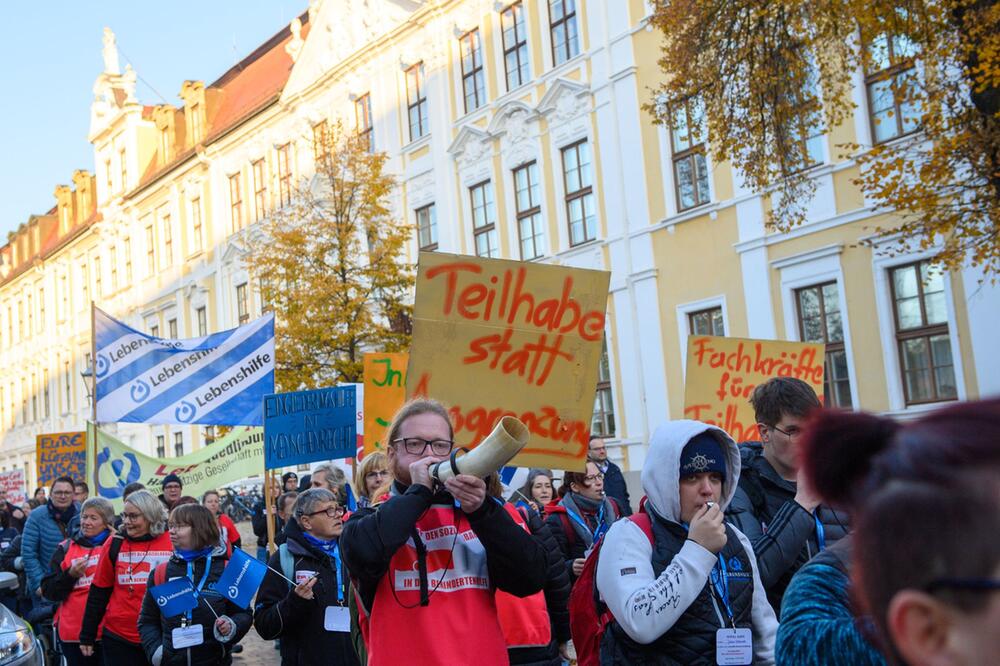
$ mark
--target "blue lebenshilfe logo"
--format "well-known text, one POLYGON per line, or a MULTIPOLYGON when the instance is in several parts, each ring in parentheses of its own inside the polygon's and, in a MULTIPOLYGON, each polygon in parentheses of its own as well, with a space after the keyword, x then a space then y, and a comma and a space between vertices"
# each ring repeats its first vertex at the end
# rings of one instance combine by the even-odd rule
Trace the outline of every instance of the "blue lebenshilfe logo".
POLYGON ((130 389, 130 396, 133 401, 137 403, 141 402, 149 396, 150 392, 149 386, 141 379, 137 379, 132 385, 130 389))
POLYGON ((124 489, 128 484, 138 481, 141 475, 141 467, 135 455, 129 451, 124 454, 125 460, 119 459, 112 460, 110 448, 106 447, 98 454, 96 467, 97 477, 97 491, 100 496, 109 499, 116 499, 122 497, 124 489), (102 470, 105 466, 109 466, 115 478, 115 484, 107 487, 101 483, 102 475, 102 470), (130 465, 127 473, 123 475, 126 460, 130 465))

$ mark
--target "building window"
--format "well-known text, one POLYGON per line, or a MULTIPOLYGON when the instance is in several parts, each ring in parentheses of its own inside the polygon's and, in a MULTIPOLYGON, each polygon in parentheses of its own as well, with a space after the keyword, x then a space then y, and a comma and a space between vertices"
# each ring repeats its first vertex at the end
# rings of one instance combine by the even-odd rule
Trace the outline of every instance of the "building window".
POLYGON ((947 318, 943 272, 925 261, 892 268, 890 277, 898 348, 906 405, 957 399, 957 391, 947 318))
POLYGON ((501 12, 502 35, 507 91, 512 90, 530 81, 530 68, 527 38, 527 33, 524 22, 524 10, 522 2, 517 2, 501 12))
POLYGON ((93 261, 95 299, 103 297, 102 274, 100 257, 95 257, 93 261))
POLYGON ((355 99, 356 128, 359 138, 369 153, 373 153, 375 149, 374 144, 373 123, 372 118, 370 94, 366 93, 355 99))
POLYGON ((579 46, 576 16, 576 0, 548 0, 553 62, 556 66, 576 56, 579 52, 579 46))
POLYGON ((330 138, 329 127, 327 121, 323 120, 313 126, 313 141, 314 159, 317 165, 317 169, 328 162, 330 155, 330 138))
POLYGON ((482 257, 494 258, 498 256, 498 248, 495 218, 495 210, 492 184, 489 180, 469 188, 470 193, 474 239, 476 255, 482 257))
POLYGON ((126 149, 122 148, 119 153, 120 173, 120 179, 121 177, 120 185, 122 190, 126 190, 128 181, 127 178, 128 173, 127 166, 127 156, 126 149))
POLYGON ((31 406, 32 422, 37 422, 39 414, 38 409, 38 398, 36 388, 36 377, 33 372, 30 379, 29 389, 31 394, 31 406))
POLYGON ((133 279, 132 260, 131 238, 125 238, 124 241, 123 246, 125 257, 125 270, 126 284, 131 284, 133 279))
POLYGON ((570 244, 574 246, 596 238, 596 220, 592 187, 591 159, 588 141, 581 141, 562 150, 566 204, 570 236, 570 244))
POLYGON ((252 163, 252 169, 254 185, 255 221, 259 220, 263 217, 266 210, 266 201, 267 187, 265 169, 265 161, 261 159, 252 163))
POLYGON ((591 436, 600 437, 608 437, 615 435, 615 422, 613 398, 611 388, 611 375, 606 340, 603 345, 599 366, 599 372, 591 430, 591 436))
POLYGON ((422 62, 409 67, 405 73, 407 97, 409 130, 410 142, 425 136, 429 131, 428 114, 428 105, 424 88, 424 66, 422 62))
POLYGON ((32 296, 29 292, 26 296, 26 326, 25 337, 28 338, 34 333, 34 305, 32 296))
POLYGON ((159 337, 159 326, 156 324, 154 324, 150 326, 150 335, 153 337, 159 337))
POLYGON ((156 448, 156 457, 161 458, 166 458, 165 447, 165 435, 157 435, 156 438, 157 445, 156 448))
POLYGON ((437 223, 434 203, 415 210, 418 232, 418 241, 420 250, 432 251, 438 249, 437 223))
POLYGON ((474 29, 459 38, 464 102, 466 113, 476 110, 485 103, 486 97, 483 71, 481 43, 479 29, 474 29))
POLYGON ((161 219, 163 246, 163 266, 171 266, 173 257, 172 248, 172 234, 171 219, 169 214, 164 214, 161 219))
MULTIPOLYGON (((798 166, 800 171, 822 163, 824 159, 823 150, 823 143, 825 139, 825 131, 820 109, 816 108, 811 110, 795 124, 791 127, 789 132, 791 141, 801 146, 802 155, 794 158, 801 157, 805 162, 798 166)), ((806 76, 804 88, 809 97, 819 100, 819 74, 815 66, 810 66, 806 76)))
POLYGON ((46 320, 45 293, 44 288, 39 287, 38 296, 38 300, 39 316, 37 322, 37 332, 43 331, 46 323, 45 318, 46 320))
POLYGON ((543 224, 540 206, 541 199, 539 189, 539 182, 537 165, 534 161, 513 170, 515 188, 516 210, 521 260, 529 260, 539 258, 544 252, 544 245, 543 224))
POLYGON ((703 103, 699 97, 690 97, 672 105, 670 111, 670 130, 672 141, 673 167, 678 210, 682 211, 708 203, 710 199, 709 188, 709 178, 705 153, 705 123, 703 103))
POLYGON ((208 335, 207 327, 207 311, 205 306, 196 309, 196 315, 198 330, 198 334, 201 338, 208 335))
POLYGON ((914 66, 915 46, 907 37, 900 35, 889 37, 882 35, 866 45, 866 84, 872 135, 875 143, 881 143, 914 131, 918 128, 921 113, 919 103, 914 100, 917 74, 914 66))
POLYGON ((248 295, 246 282, 236 286, 236 294, 238 321, 240 325, 247 323, 249 320, 248 295))
POLYGON ((292 175, 290 161, 290 143, 286 143, 277 149, 278 188, 279 192, 279 205, 282 207, 289 205, 291 201, 292 175))
POLYGON ((200 252, 203 246, 202 214, 200 197, 191 200, 192 236, 192 248, 194 252, 200 252))
POLYGON ((170 126, 160 129, 160 149, 162 164, 164 165, 169 161, 170 147, 170 126))
POLYGON ((258 291, 260 296, 262 313, 272 312, 272 305, 269 299, 270 291, 270 279, 266 276, 260 276, 258 284, 258 291))
MULTIPOLYGON (((86 263, 80 265, 81 285, 81 290, 82 298, 81 305, 85 306, 90 303, 90 290, 89 281, 90 281, 88 268, 86 263)), ((20 312, 19 313, 19 319, 21 319, 20 312)))
MULTIPOLYGON (((51 414, 50 404, 49 369, 43 369, 43 385, 42 389, 43 401, 43 413, 45 419, 49 419, 51 414)), ((2 403, 2 399, 0 399, 0 403, 2 403)))
POLYGON ((107 159, 104 164, 106 179, 106 188, 109 199, 114 190, 113 177, 112 164, 111 159, 107 159))
POLYGON ((176 318, 168 319, 168 334, 171 339, 178 339, 178 324, 176 318))
POLYGON ((839 296, 839 288, 836 281, 802 288, 795 291, 800 339, 805 342, 825 343, 824 395, 826 407, 852 408, 851 391, 839 296))
POLYGON ((691 335, 698 335, 721 336, 725 336, 723 315, 721 306, 689 313, 688 315, 689 329, 691 335))
POLYGON ((111 286, 112 292, 116 292, 119 286, 118 275, 117 247, 111 247, 109 251, 110 253, 110 270, 111 286))
MULTIPOLYGON (((64 387, 65 391, 65 408, 64 412, 68 412, 72 411, 72 376, 70 372, 70 360, 65 360, 63 364, 64 387)), ((13 391, 13 384, 10 390, 13 391)))
POLYGON ((229 187, 232 230, 235 232, 243 228, 244 220, 241 180, 241 174, 237 173, 229 176, 229 187))
POLYGON ((180 456, 184 455, 183 432, 174 432, 174 446, 175 456, 180 456))
POLYGON ((22 377, 21 380, 21 421, 22 425, 28 423, 28 387, 26 378, 22 377))
POLYGON ((202 124, 200 104, 199 103, 195 103, 190 106, 191 118, 192 145, 199 143, 202 139, 202 124))

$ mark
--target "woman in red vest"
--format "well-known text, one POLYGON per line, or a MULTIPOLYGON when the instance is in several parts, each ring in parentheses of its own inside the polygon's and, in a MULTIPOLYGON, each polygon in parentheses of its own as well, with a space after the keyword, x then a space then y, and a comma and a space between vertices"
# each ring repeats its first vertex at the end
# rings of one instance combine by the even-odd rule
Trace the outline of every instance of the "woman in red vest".
POLYGON ((94 654, 86 657, 80 652, 79 637, 87 596, 100 559, 101 547, 110 535, 114 519, 114 511, 112 506, 105 498, 95 497, 85 501, 81 508, 80 530, 57 547, 50 564, 50 573, 42 580, 42 592, 46 599, 60 603, 54 617, 55 630, 61 645, 62 652, 69 666, 85 665, 94 666, 101 663, 99 646, 95 645, 94 654))
POLYGON ((447 458, 454 445, 454 434, 447 410, 435 400, 417 399, 405 404, 395 417, 386 437, 388 464, 394 480, 390 498, 376 508, 360 509, 346 522, 340 544, 347 569, 351 572, 359 602, 359 620, 368 650, 368 666, 393 666, 406 663, 493 666, 506 666, 510 663, 493 596, 497 588, 524 597, 542 590, 546 577, 546 550, 495 502, 487 499, 485 483, 479 478, 458 473, 441 487, 430 476, 429 465, 447 458))
POLYGON ((164 505, 150 491, 143 489, 131 493, 125 502, 122 514, 124 534, 117 534, 104 542, 87 600, 80 635, 80 650, 86 657, 93 654, 99 626, 101 626, 102 661, 105 666, 130 666, 146 663, 146 654, 141 645, 138 630, 138 618, 150 573, 161 563, 168 561, 174 552, 166 528, 167 515, 164 505))

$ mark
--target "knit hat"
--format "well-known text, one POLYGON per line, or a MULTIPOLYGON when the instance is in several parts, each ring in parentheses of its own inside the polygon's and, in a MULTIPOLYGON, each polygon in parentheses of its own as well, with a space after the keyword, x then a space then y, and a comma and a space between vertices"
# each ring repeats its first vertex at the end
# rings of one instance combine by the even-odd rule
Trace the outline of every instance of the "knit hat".
POLYGON ((693 474, 709 472, 718 473, 725 479, 727 473, 726 460, 721 446, 715 436, 708 432, 703 432, 690 439, 683 449, 680 457, 679 472, 680 478, 693 474))
POLYGON ((162 483, 162 487, 166 487, 169 483, 176 483, 182 487, 184 486, 180 478, 177 474, 172 473, 165 476, 162 483))
POLYGON ((299 476, 294 472, 285 472, 281 478, 281 484, 283 489, 290 478, 294 478, 297 482, 299 476))

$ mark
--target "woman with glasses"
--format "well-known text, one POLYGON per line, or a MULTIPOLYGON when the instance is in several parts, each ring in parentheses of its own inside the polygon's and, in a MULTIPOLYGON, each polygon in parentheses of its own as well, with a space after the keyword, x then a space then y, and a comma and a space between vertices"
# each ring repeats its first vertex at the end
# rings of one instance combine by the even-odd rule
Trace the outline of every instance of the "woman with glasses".
POLYGON ((252 623, 251 613, 233 603, 214 588, 227 565, 226 548, 222 545, 217 518, 205 507, 194 503, 175 507, 171 512, 169 522, 169 536, 173 549, 172 558, 153 569, 142 604, 138 625, 143 647, 150 664, 161 666, 227 666, 232 663, 231 649, 248 631, 252 623), (179 615, 165 617, 149 588, 183 576, 189 579, 199 598, 197 607, 179 615), (189 647, 177 647, 174 642, 179 630, 191 635, 189 647))
POLYGON ((547 514, 546 521, 563 554, 570 579, 574 582, 582 571, 587 556, 593 545, 622 514, 614 499, 605 496, 603 483, 604 477, 595 463, 588 461, 585 472, 565 472, 559 491, 560 499, 557 504, 550 504, 546 509, 547 514))
POLYGON ((106 540, 101 549, 98 563, 87 599, 80 636, 80 650, 86 656, 92 655, 99 628, 102 642, 102 661, 105 666, 128 666, 145 663, 146 657, 137 628, 138 617, 149 577, 156 566, 168 560, 173 554, 171 542, 166 530, 167 514, 161 501, 147 489, 132 492, 125 501, 122 513, 122 532, 106 540))
POLYGON ((344 510, 333 493, 325 488, 312 488, 298 495, 293 508, 292 516, 285 528, 286 540, 270 558, 268 572, 257 594, 254 624, 258 633, 266 640, 279 639, 283 666, 302 666, 314 664, 333 664, 337 666, 352 666, 358 663, 351 643, 349 607, 350 580, 341 558, 339 540, 343 527, 344 510), (294 586, 276 574, 280 570, 286 578, 295 581, 294 586))
POLYGON ((996 441, 1000 427, 1000 399, 956 404, 905 424, 871 414, 823 411, 803 436, 804 471, 818 493, 832 505, 846 507, 855 519, 850 578, 840 576, 845 586, 854 581, 853 595, 845 588, 795 606, 795 578, 785 596, 777 642, 776 657, 808 653, 816 657, 786 663, 866 663, 844 648, 857 644, 843 639, 859 621, 835 610, 855 598, 874 623, 877 642, 889 663, 913 666, 995 664, 1000 651, 1000 447, 996 441), (786 629, 786 617, 795 622, 786 629))
POLYGON ((95 654, 84 657, 80 650, 79 639, 84 610, 93 577, 100 559, 101 547, 111 534, 114 512, 110 502, 103 498, 95 497, 86 500, 81 507, 80 530, 58 546, 51 561, 50 572, 42 581, 42 591, 45 598, 59 604, 53 623, 66 663, 70 666, 84 665, 95 666, 101 663, 99 648, 95 646, 95 654))
POLYGON ((363 457, 357 467, 355 474, 355 486, 358 492, 358 508, 369 507, 373 501, 377 499, 379 491, 384 488, 386 493, 391 479, 387 466, 386 455, 377 451, 368 454, 363 457))

